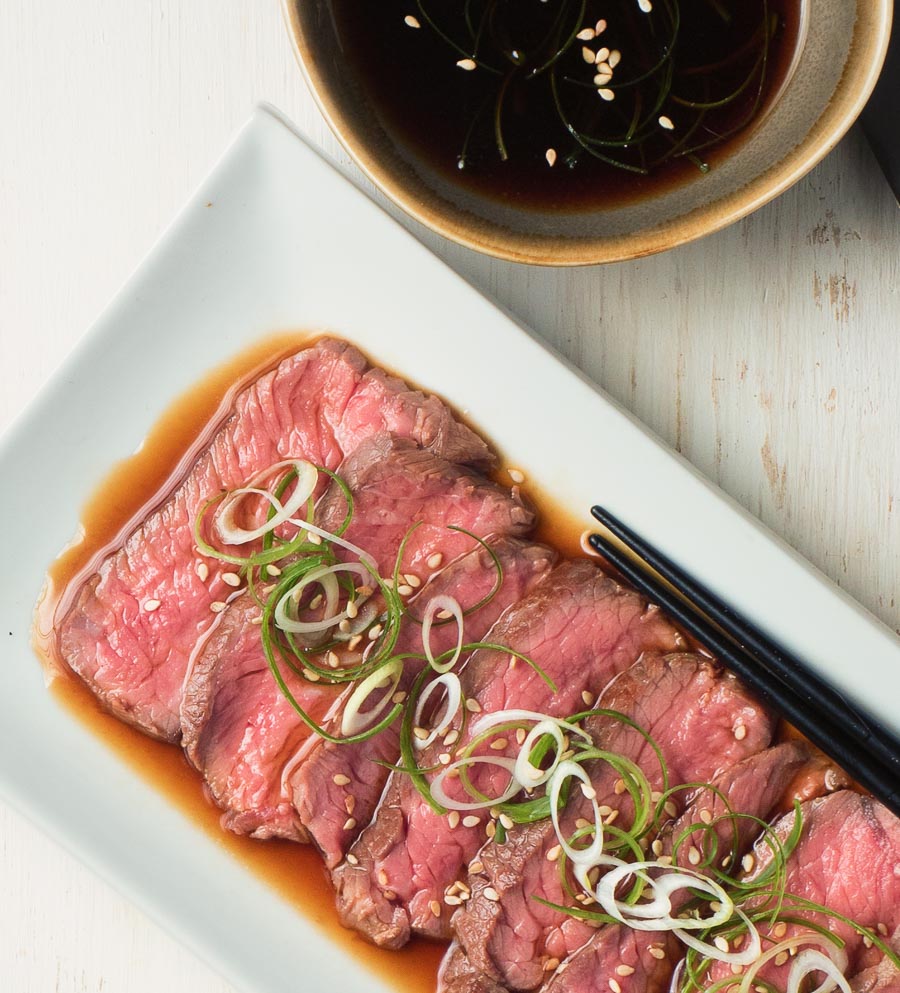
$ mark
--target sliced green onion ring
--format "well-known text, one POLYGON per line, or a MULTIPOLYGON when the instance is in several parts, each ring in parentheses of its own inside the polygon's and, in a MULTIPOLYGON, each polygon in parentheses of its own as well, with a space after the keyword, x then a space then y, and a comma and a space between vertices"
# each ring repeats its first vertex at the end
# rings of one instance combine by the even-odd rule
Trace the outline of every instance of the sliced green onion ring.
POLYGON ((438 687, 444 687, 446 691, 446 699, 439 719, 435 719, 432 729, 424 740, 414 736, 413 744, 414 750, 421 751, 428 747, 439 737, 447 732, 462 704, 462 690, 459 678, 455 673, 443 672, 427 684, 417 699, 413 722, 417 728, 421 726, 422 716, 427 702, 438 687))
MULTIPOLYGON (((464 621, 462 608, 455 598, 443 594, 434 597, 430 600, 426 608, 422 623, 422 642, 426 657, 431 668, 440 673, 445 673, 452 669, 460 657, 463 646, 463 639, 464 621), (448 611, 456 622, 458 631, 457 643, 449 657, 444 661, 438 662, 433 653, 431 645, 431 630, 436 614, 443 610, 448 611)), ((442 658, 447 653, 442 653, 442 658)))
MULTIPOLYGON (((301 634, 317 634, 350 618, 347 609, 334 613, 337 604, 338 588, 336 577, 338 573, 354 573, 365 581, 371 577, 368 568, 362 563, 349 562, 337 564, 312 570, 302 577, 297 584, 291 587, 279 598, 274 611, 275 624, 282 631, 301 634), (290 615, 291 608, 296 606, 304 589, 313 583, 321 586, 326 595, 326 614, 322 619, 315 621, 301 621, 290 615)), ((359 594, 353 602, 361 606, 368 598, 368 594, 359 594)))
POLYGON ((442 768, 431 784, 430 790, 431 796, 435 802, 445 808, 460 811, 471 811, 487 809, 493 806, 507 802, 520 791, 521 786, 515 777, 515 762, 512 758, 497 756, 472 756, 452 763, 442 768), (500 796, 482 801, 465 802, 452 799, 446 794, 443 784, 448 775, 455 770, 479 764, 495 766, 507 770, 510 775, 510 783, 500 796))
POLYGON ((318 481, 318 469, 306 460, 285 460, 268 467, 256 475, 243 487, 230 491, 223 500, 216 515, 215 526, 220 537, 227 545, 243 545, 275 530, 281 525, 289 521, 297 523, 291 519, 310 498, 314 492, 318 481), (244 498, 251 494, 265 499, 276 512, 261 525, 253 529, 242 528, 236 522, 236 512, 244 498), (283 503, 271 492, 260 488, 260 484, 277 472, 287 468, 297 473, 297 482, 288 500, 283 503))
POLYGON ((350 694, 342 714, 341 731, 342 735, 349 736, 355 735, 369 728, 380 716, 391 701, 403 671, 403 663, 396 659, 392 659, 359 682, 350 694), (380 690, 384 691, 379 701, 367 710, 361 709, 371 695, 380 690))

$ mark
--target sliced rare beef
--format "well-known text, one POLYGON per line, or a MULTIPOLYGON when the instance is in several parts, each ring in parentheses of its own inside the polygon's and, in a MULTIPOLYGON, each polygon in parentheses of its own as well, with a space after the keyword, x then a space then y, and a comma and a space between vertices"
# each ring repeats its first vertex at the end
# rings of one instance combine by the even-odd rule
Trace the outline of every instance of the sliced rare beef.
MULTIPOLYGON (((189 759, 203 775, 212 798, 224 809, 223 826, 261 838, 276 836, 305 841, 306 835, 292 803, 288 776, 296 772, 317 739, 281 693, 267 665, 258 627, 248 623, 260 617, 254 601, 246 594, 229 606, 188 670, 181 713, 184 746, 189 759)), ((344 537, 366 549, 382 575, 391 575, 399 549, 412 523, 422 522, 405 548, 403 570, 420 582, 428 578, 428 560, 450 561, 480 546, 469 534, 447 528, 451 524, 477 535, 522 533, 534 524, 534 516, 514 493, 409 441, 379 434, 366 442, 341 464, 340 475, 353 493, 354 515, 344 537)), ((297 678, 291 680, 294 697, 319 724, 339 700, 336 687, 297 678)), ((343 520, 347 502, 335 483, 321 500, 315 519, 329 529, 343 520)), ((549 565, 550 551, 542 548, 514 563, 513 578, 499 602, 518 596, 520 572, 535 559, 549 565)), ((420 627, 409 621, 409 651, 421 651, 414 638, 420 627)), ((346 810, 341 824, 350 822, 346 810)), ((497 577, 492 569, 489 584, 497 577)))
POLYGON ((189 469, 95 572, 63 595, 56 623, 58 655, 116 716, 163 740, 176 741, 180 734, 179 710, 185 673, 193 650, 215 618, 210 605, 227 599, 232 590, 220 577, 229 567, 200 560, 194 545, 192 526, 204 502, 224 488, 235 487, 284 458, 302 458, 335 469, 344 456, 372 435, 386 431, 408 438, 452 461, 485 467, 494 461, 484 442, 457 420, 440 400, 409 389, 403 382, 369 366, 360 352, 345 343, 325 339, 291 357, 238 393, 203 448, 193 452, 189 469))
MULTIPOLYGON (((843 940, 848 962, 846 976, 860 976, 860 985, 876 985, 883 990, 896 986, 900 976, 876 945, 869 949, 862 936, 843 920, 831 915, 791 907, 791 895, 820 905, 882 935, 900 937, 900 820, 874 799, 845 789, 825 797, 801 804, 802 833, 796 848, 787 860, 784 914, 806 920, 843 940)), ((790 957, 784 964, 766 963, 757 975, 760 983, 770 983, 777 989, 785 989, 791 965, 790 957)), ((760 839, 755 848, 756 862, 750 878, 762 872, 773 858, 770 846, 760 839)), ((795 825, 794 811, 781 818, 773 829, 783 843, 795 825)), ((727 975, 728 967, 716 962, 710 971, 709 984, 727 975)), ((772 940, 782 940, 804 930, 801 924, 789 924, 784 935, 772 940)), ((772 934, 768 926, 760 925, 762 935, 772 934)), ((900 943, 894 949, 900 953, 900 943)))
MULTIPOLYGON (((550 820, 510 829, 504 844, 488 843, 478 855, 479 871, 469 871, 470 895, 452 921, 460 951, 450 950, 455 963, 447 977, 470 971, 486 975, 508 989, 529 990, 539 987, 548 970, 591 939, 594 925, 536 901, 540 899, 559 905, 572 904, 553 854, 559 851, 558 837, 550 820)), ((768 747, 773 733, 773 721, 736 678, 700 655, 681 654, 668 656, 648 655, 617 677, 600 697, 598 707, 624 714, 652 737, 666 761, 669 786, 708 781, 718 772, 768 747)), ((641 768, 654 790, 664 789, 662 770, 653 746, 632 727, 605 715, 595 715, 583 723, 597 747, 632 760, 641 768)), ((621 791, 618 772, 606 762, 595 761, 586 765, 601 813, 628 830, 634 820, 631 796, 621 791)), ((573 791, 561 820, 561 831, 566 838, 575 832, 580 817, 593 822, 592 804, 580 789, 573 791)))
MULTIPOLYGON (((660 854, 673 855, 673 841, 684 838, 674 856, 677 863, 691 867, 690 847, 696 847, 701 865, 724 852, 743 854, 759 834, 757 819, 766 820, 793 795, 792 787, 810 765, 818 765, 809 748, 800 742, 787 742, 757 753, 732 766, 710 781, 713 790, 701 790, 693 794, 685 811, 660 840, 663 846, 660 854), (731 813, 748 815, 733 820, 731 813), (697 831, 687 834, 695 824, 697 831), (713 828, 703 827, 708 821, 713 828)), ((685 953, 685 946, 670 932, 639 931, 623 925, 606 925, 597 930, 583 946, 571 954, 552 974, 544 993, 607 993, 613 980, 623 993, 653 993, 668 988, 674 969, 685 953)), ((683 890, 673 895, 673 912, 687 899, 683 890)), ((454 986, 445 993, 463 993, 454 986)), ((824 790, 824 779, 818 779, 824 790)))
MULTIPOLYGON (((681 637, 663 616, 633 591, 626 590, 590 562, 583 560, 560 565, 528 596, 508 610, 491 631, 489 639, 526 655, 555 683, 555 692, 534 668, 508 654, 487 649, 475 652, 459 676, 471 712, 494 712, 515 706, 563 717, 584 707, 582 693, 597 694, 614 675, 631 665, 645 651, 668 651, 681 645, 681 637)), ((470 824, 439 816, 420 795, 408 776, 391 775, 375 818, 353 846, 345 861, 333 874, 342 921, 381 946, 400 947, 413 931, 434 937, 447 937, 450 907, 443 902, 446 889, 464 877, 467 864, 484 842, 489 825, 485 816, 470 824)), ((439 740, 419 754, 422 768, 439 767, 446 746, 439 740)), ((494 796, 503 788, 503 773, 488 767, 489 774, 476 785, 494 796)), ((459 742, 469 741, 475 721, 465 727, 459 742)))
MULTIPOLYGON (((399 720, 368 741, 339 745, 319 738, 287 783, 300 819, 313 842, 320 848, 327 866, 334 869, 362 828, 371 820, 389 773, 384 763, 396 764, 400 753, 399 720)), ((467 611, 493 592, 498 576, 498 561, 502 583, 488 602, 465 616, 465 642, 479 642, 506 608, 524 596, 551 569, 556 555, 547 547, 505 537, 488 543, 497 563, 487 549, 479 547, 443 569, 409 603, 411 612, 419 614, 435 595, 452 595, 467 611)), ((434 627, 430 644, 435 655, 454 647, 458 638, 456 625, 434 627)), ((421 627, 411 622, 402 631, 395 651, 422 653, 421 627)), ((422 665, 415 659, 407 659, 397 691, 407 691, 422 665)), ((339 735, 343 700, 327 727, 332 734, 339 735)))

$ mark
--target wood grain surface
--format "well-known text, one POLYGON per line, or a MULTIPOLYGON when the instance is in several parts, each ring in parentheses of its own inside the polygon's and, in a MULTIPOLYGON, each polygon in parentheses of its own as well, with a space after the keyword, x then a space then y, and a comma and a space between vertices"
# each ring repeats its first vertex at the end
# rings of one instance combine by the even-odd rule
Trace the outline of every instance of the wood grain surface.
MULTIPOLYGON (((860 133, 853 131, 821 165, 787 194, 739 224, 698 243, 640 262, 568 271, 532 269, 489 260, 415 230, 444 259, 533 328, 725 490, 895 630, 900 628, 900 395, 900 213, 860 133)), ((129 274, 259 100, 272 101, 350 170, 316 109, 297 69, 275 0, 83 0, 79 3, 3 0, 0 14, 0 430, 14 418, 129 274)), ((14 993, 227 993, 231 988, 12 811, 0 808, 0 989, 14 993)))

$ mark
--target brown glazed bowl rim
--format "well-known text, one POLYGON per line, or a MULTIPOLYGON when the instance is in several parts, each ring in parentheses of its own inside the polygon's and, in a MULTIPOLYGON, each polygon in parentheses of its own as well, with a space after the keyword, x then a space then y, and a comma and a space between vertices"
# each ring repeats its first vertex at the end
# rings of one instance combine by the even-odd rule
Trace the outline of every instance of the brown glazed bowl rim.
POLYGON ((304 29, 298 6, 311 0, 282 0, 282 9, 296 56, 314 98, 332 131, 366 176, 397 206, 422 225, 459 244, 503 260, 546 266, 575 266, 631 260, 673 248, 719 230, 748 215, 781 194, 817 165, 835 146, 859 116, 878 79, 890 38, 893 0, 856 0, 856 18, 851 42, 841 79, 823 112, 802 139, 777 162, 745 184, 719 198, 676 217, 634 232, 605 236, 580 236, 563 238, 520 232, 456 206, 421 183, 403 182, 362 139, 350 113, 327 82, 315 56, 315 44, 304 29))

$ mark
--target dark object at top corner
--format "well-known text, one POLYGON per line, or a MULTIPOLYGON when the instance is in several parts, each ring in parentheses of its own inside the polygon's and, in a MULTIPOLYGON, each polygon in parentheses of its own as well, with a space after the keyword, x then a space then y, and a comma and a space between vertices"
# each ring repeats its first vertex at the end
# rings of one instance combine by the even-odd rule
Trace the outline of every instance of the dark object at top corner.
POLYGON ((871 145, 900 205, 900 22, 900 9, 895 12, 891 39, 884 67, 875 89, 862 114, 862 126, 871 145))

